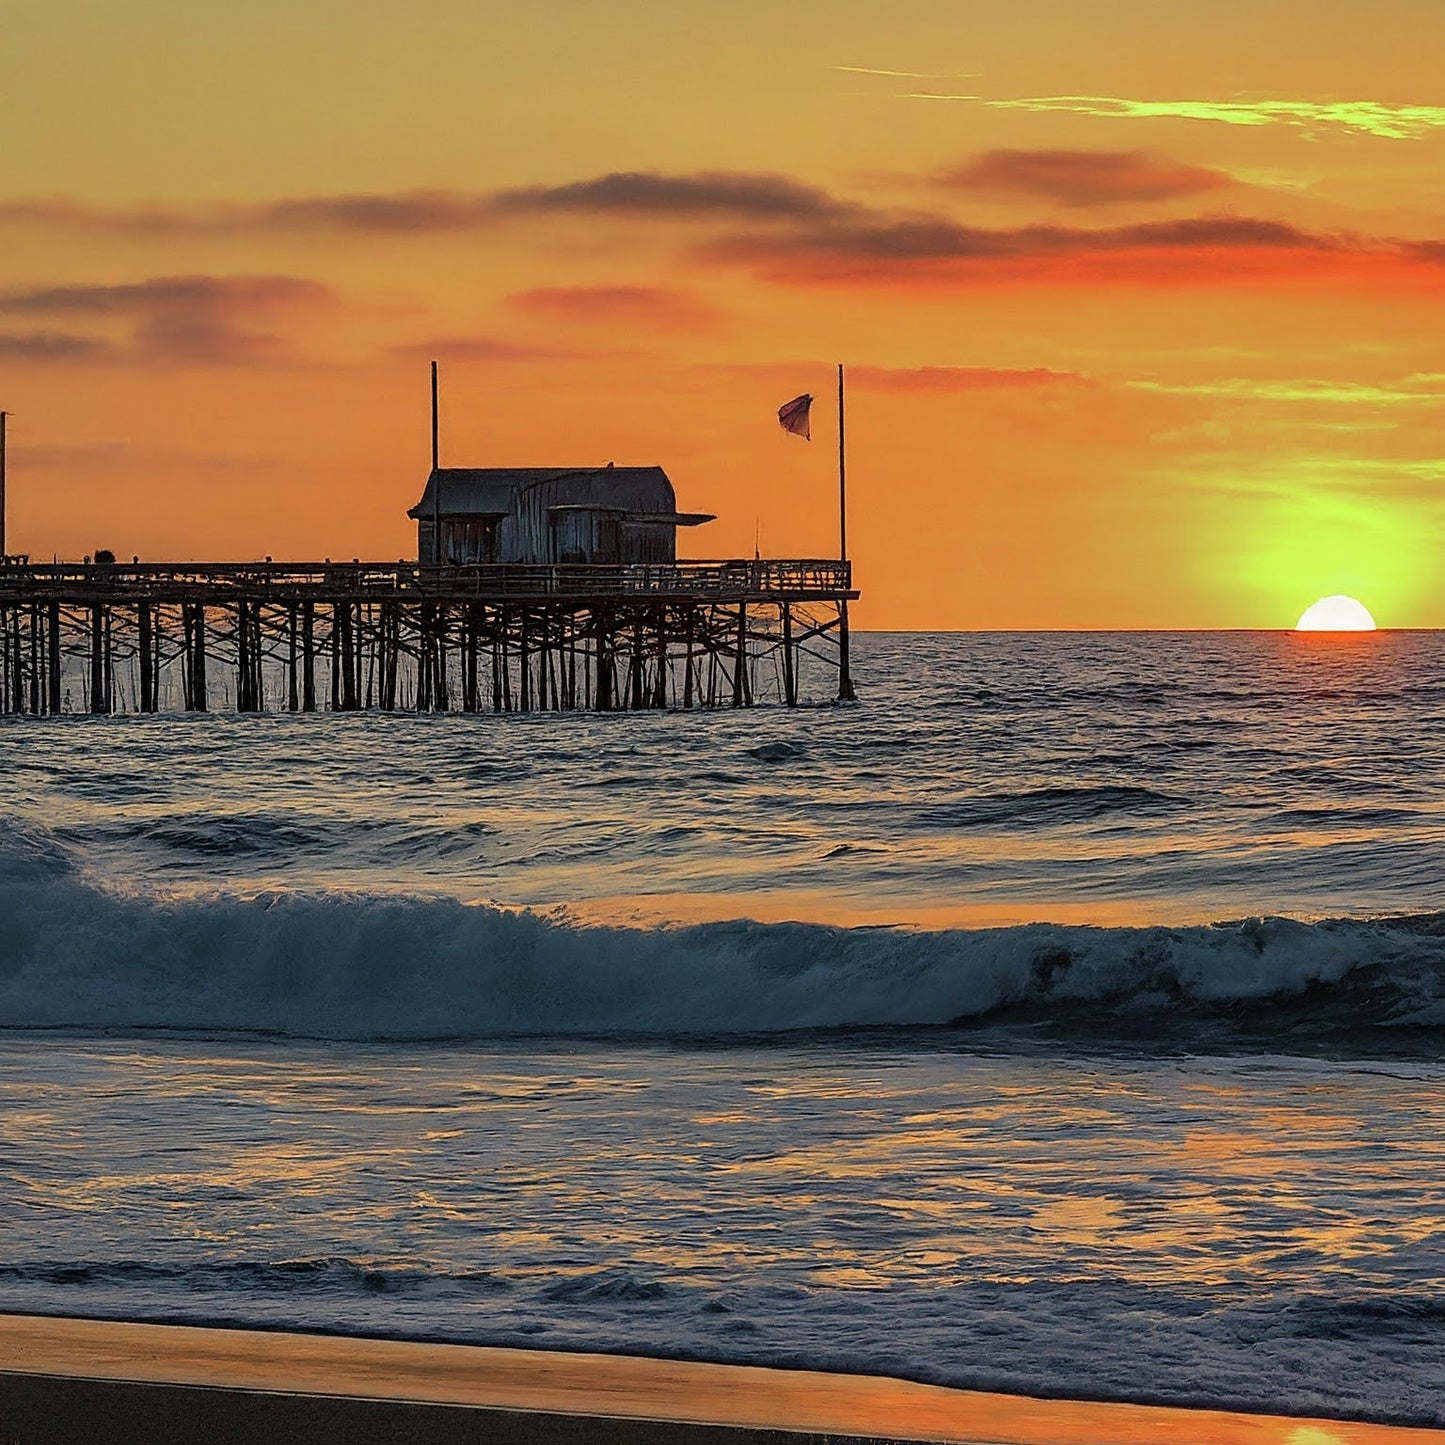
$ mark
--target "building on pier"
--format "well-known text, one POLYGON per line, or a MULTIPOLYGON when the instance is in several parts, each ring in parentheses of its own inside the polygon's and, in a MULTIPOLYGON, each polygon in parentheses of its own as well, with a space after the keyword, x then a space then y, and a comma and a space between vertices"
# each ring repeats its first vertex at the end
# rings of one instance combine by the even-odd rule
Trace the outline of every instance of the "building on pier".
POLYGON ((418 525, 418 559, 423 565, 520 564, 578 564, 601 565, 664 564, 675 562, 677 528, 697 526, 716 519, 710 514, 677 512, 674 486, 661 466, 617 467, 610 464, 599 468, 433 468, 420 501, 407 513, 418 525))

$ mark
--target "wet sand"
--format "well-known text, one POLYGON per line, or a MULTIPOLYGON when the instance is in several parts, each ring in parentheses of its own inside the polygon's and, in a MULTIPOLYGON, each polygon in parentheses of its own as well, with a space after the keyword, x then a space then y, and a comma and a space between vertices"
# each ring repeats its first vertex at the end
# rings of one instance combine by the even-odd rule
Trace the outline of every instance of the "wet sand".
POLYGON ((988 1442, 992 1445, 1180 1445, 1443 1445, 1445 1432, 1211 1411, 1054 1401, 946 1389, 881 1378, 621 1357, 0 1314, 0 1443, 36 1445, 91 1439, 122 1445, 169 1442, 305 1441, 307 1445, 505 1441, 523 1445, 623 1445, 773 1445, 830 1440, 988 1442))

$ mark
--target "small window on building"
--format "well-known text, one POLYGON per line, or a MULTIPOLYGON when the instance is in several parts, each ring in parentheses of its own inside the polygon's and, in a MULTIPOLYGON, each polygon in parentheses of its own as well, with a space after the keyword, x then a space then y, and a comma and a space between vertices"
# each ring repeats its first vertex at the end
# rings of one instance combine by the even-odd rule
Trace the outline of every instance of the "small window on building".
POLYGON ((492 517, 468 517, 464 518, 443 519, 444 561, 449 565, 463 565, 496 562, 499 555, 499 519, 492 517))

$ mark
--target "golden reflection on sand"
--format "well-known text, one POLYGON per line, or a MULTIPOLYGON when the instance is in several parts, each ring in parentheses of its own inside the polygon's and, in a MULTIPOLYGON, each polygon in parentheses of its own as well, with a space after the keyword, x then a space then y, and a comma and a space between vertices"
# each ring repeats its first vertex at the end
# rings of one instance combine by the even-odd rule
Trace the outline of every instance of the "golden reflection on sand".
POLYGON ((603 1356, 0 1315, 0 1388, 5 1373, 170 1383, 303 1394, 446 1403, 620 1419, 665 1420, 925 1441, 976 1442, 1005 1445, 1442 1445, 1442 1432, 1215 1411, 1055 1401, 944 1389, 884 1378, 603 1356))

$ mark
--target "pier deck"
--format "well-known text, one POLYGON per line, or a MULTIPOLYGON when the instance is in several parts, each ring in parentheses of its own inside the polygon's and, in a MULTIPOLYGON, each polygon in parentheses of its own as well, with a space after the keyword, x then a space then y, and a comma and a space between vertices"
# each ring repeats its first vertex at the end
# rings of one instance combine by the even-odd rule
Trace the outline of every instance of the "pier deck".
POLYGON ((337 710, 509 711, 691 707, 851 698, 847 607, 855 599, 850 562, 822 559, 754 559, 615 566, 568 564, 424 566, 412 562, 32 564, 23 557, 0 563, 0 713, 205 711, 221 705, 244 712, 337 710))

